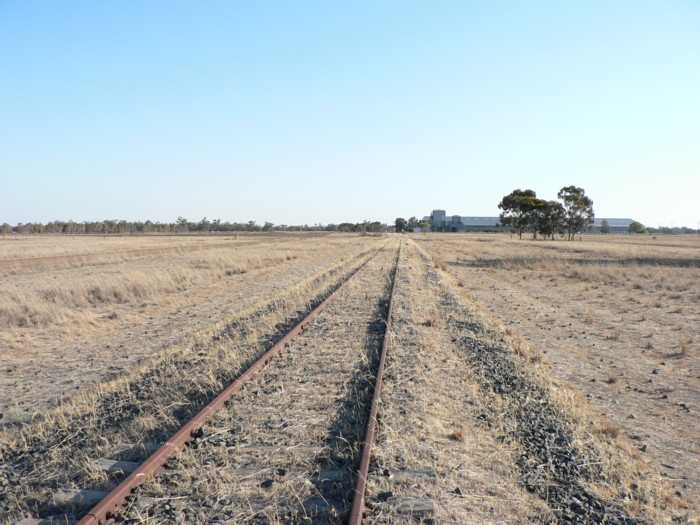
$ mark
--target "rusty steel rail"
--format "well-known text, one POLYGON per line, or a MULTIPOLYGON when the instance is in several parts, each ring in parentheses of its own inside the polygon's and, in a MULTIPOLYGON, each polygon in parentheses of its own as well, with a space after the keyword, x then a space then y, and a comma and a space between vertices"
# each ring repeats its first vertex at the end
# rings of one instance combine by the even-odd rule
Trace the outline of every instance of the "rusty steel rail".
POLYGON ((371 450, 376 441, 378 430, 378 409, 390 333, 392 328, 392 316, 394 300, 397 287, 400 258, 403 250, 403 241, 399 249, 397 256, 392 288, 387 312, 386 325, 377 371, 370 412, 355 488, 353 503, 348 524, 353 525, 359 525, 370 522, 365 516, 365 494, 371 456, 371 450))
POLYGON ((244 372, 231 384, 188 422, 161 447, 148 458, 79 521, 77 525, 103 525, 113 522, 125 509, 128 504, 128 498, 136 487, 151 480, 165 467, 166 463, 182 450, 189 443, 196 439, 199 429, 211 420, 214 414, 225 406, 226 402, 237 392, 273 357, 280 352, 283 347, 304 330, 339 293, 359 271, 385 249, 385 245, 351 273, 341 285, 335 290, 299 323, 244 372))

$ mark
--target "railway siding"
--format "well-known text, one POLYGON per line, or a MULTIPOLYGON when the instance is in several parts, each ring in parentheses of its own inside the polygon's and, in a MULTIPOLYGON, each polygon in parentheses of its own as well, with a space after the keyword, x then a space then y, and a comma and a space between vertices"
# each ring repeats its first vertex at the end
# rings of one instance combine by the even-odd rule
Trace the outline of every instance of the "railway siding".
POLYGON ((197 522, 284 523, 311 520, 315 523, 342 523, 352 502, 354 476, 364 435, 377 358, 382 339, 395 250, 386 250, 370 262, 312 324, 277 356, 261 374, 230 400, 227 412, 205 427, 195 445, 184 452, 154 482, 142 487, 140 494, 151 499, 152 504, 131 509, 123 518, 128 522, 148 518, 155 523, 197 522))
POLYGON ((545 522, 553 517, 547 506, 520 486, 516 469, 512 467, 511 452, 479 418, 484 402, 471 369, 457 345, 447 323, 451 315, 439 310, 443 284, 437 272, 423 259, 415 244, 409 242, 400 268, 392 334, 382 396, 379 439, 374 451, 374 461, 368 484, 367 500, 372 509, 370 522, 379 524, 438 523, 478 523, 499 522, 526 523, 545 522))
POLYGON ((513 345, 503 333, 492 330, 477 308, 449 277, 432 266, 440 265, 419 250, 413 252, 413 270, 405 273, 414 284, 401 287, 414 295, 404 300, 399 294, 395 339, 384 398, 383 424, 370 496, 375 500, 375 523, 404 523, 393 514, 391 500, 433 498, 437 520, 447 522, 481 522, 507 520, 519 523, 648 523, 670 518, 683 522, 691 517, 671 508, 668 487, 659 482, 630 445, 605 432, 607 422, 592 411, 574 390, 552 379, 539 363, 539 357, 513 345), (390 485, 392 469, 434 469, 435 483, 416 479, 402 486, 390 485))
POLYGON ((197 423, 191 444, 167 462, 162 473, 133 489, 119 523, 233 523, 251 525, 301 523, 336 524, 348 522, 358 471, 382 340, 389 345, 379 416, 379 440, 374 449, 363 509, 371 524, 514 522, 518 523, 603 523, 621 525, 667 521, 689 522, 693 517, 675 506, 675 498, 639 455, 573 388, 552 378, 539 354, 521 345, 487 316, 463 286, 409 239, 395 273, 397 237, 373 258, 368 250, 317 274, 298 289, 283 291, 195 344, 163 356, 118 385, 112 384, 68 411, 34 423, 22 440, 0 448, 0 485, 7 489, 0 499, 0 521, 10 523, 28 515, 53 516, 65 521, 83 516, 84 522, 103 523, 102 510, 86 515, 89 507, 129 473, 136 477, 150 453, 286 331, 307 309, 311 295, 316 305, 363 261, 367 262, 304 331, 291 341, 206 424, 197 423), (392 275, 397 292, 393 299, 393 328, 385 339, 392 275))
MULTIPOLYGON (((0 522, 11 523, 29 516, 63 515, 69 518, 80 517, 86 508, 56 508, 54 495, 57 489, 76 489, 111 490, 114 484, 113 476, 92 466, 98 458, 127 459, 119 456, 120 443, 151 444, 162 442, 213 395, 234 378, 268 346, 290 327, 290 322, 308 309, 309 301, 317 303, 348 274, 375 251, 358 252, 355 257, 326 268, 295 286, 260 302, 256 308, 226 325, 215 327, 192 344, 168 350, 138 369, 84 397, 79 398, 29 425, 16 438, 0 447, 0 481, 4 491, 0 506, 0 522)), ((147 456, 146 447, 128 459, 142 460, 147 456)))

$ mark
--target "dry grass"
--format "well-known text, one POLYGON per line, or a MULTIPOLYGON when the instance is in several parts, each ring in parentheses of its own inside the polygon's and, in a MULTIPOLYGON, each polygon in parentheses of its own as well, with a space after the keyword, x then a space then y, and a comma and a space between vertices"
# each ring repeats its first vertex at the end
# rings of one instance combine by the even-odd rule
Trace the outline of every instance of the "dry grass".
MULTIPOLYGON (((440 284, 426 272, 436 264, 409 243, 406 249, 399 283, 392 341, 390 346, 382 396, 379 442, 374 450, 375 464, 368 486, 369 497, 374 501, 382 494, 391 494, 390 501, 405 498, 434 498, 436 510, 435 523, 535 523, 541 517, 549 516, 547 506, 520 486, 512 461, 512 451, 496 438, 503 429, 487 427, 480 418, 489 403, 453 338, 446 319, 438 327, 425 322, 436 314, 440 299, 437 294, 440 284), (385 471, 425 469, 435 472, 435 480, 421 478, 400 482, 381 474, 385 471)), ((390 509, 377 506, 372 517, 372 523, 416 523, 410 517, 393 515, 390 509)))
POLYGON ((700 422, 682 409, 700 402, 696 378, 700 365, 694 333, 700 331, 699 285, 700 281, 700 238, 611 238, 589 237, 583 242, 520 242, 503 235, 433 235, 416 238, 431 256, 443 260, 457 293, 480 309, 487 325, 501 327, 514 352, 529 364, 574 426, 580 449, 584 455, 592 442, 599 451, 599 459, 611 481, 590 488, 603 497, 625 500, 628 511, 651 522, 660 522, 671 516, 692 516, 700 501, 700 473, 691 459, 700 422), (527 344, 545 358, 538 362, 528 359, 527 344), (469 283, 471 293, 467 296, 457 282, 469 283), (661 397, 654 392, 669 392, 661 397))
POLYGON ((344 261, 353 254, 384 241, 378 238, 343 235, 328 237, 293 235, 236 239, 209 249, 211 238, 95 238, 29 237, 25 240, 6 242, 11 246, 25 247, 19 255, 30 253, 43 256, 51 253, 50 242, 58 243, 57 251, 78 255, 81 249, 88 257, 81 262, 53 262, 47 266, 28 265, 0 272, 0 343, 8 372, 0 376, 0 391, 13 394, 0 397, 1 423, 25 420, 55 400, 75 394, 85 382, 97 381, 133 367, 162 348, 174 345, 194 331, 203 330, 253 306, 265 296, 274 296, 318 271, 344 261), (158 249, 179 248, 181 243, 202 248, 195 251, 152 253, 124 257, 120 254, 129 248, 142 248, 156 242, 158 249), (100 250, 103 255, 96 259, 88 255, 100 250))
MULTIPOLYGON (((263 521, 272 525, 301 521, 301 516, 290 519, 295 510, 302 511, 304 501, 316 497, 327 498, 335 507, 334 494, 352 491, 350 469, 359 454, 359 443, 364 433, 364 406, 370 397, 368 388, 358 388, 357 376, 365 376, 372 367, 381 339, 381 329, 368 330, 377 320, 378 306, 386 295, 385 277, 394 254, 387 250, 376 258, 328 307, 312 325, 298 337, 229 404, 229 409, 219 414, 216 421, 204 427, 197 447, 192 447, 178 457, 177 463, 155 483, 143 487, 143 494, 166 498, 174 493, 183 495, 182 505, 195 509, 202 498, 223 495, 229 500, 215 514, 225 513, 237 508, 241 510, 240 520, 263 521), (348 474, 333 484, 315 484, 311 481, 314 472, 326 468, 340 468, 348 474), (275 452, 268 450, 262 455, 254 450, 270 443, 273 434, 275 452), (335 465, 330 458, 347 457, 346 465, 335 465), (333 377, 318 377, 330 368, 334 370, 333 377), (353 323, 347 323, 347 313, 353 311, 353 323), (304 447, 319 447, 317 451, 303 451, 304 447), (243 436, 246 445, 234 446, 243 436), (278 469, 284 469, 284 475, 275 474, 278 469), (202 468, 215 463, 217 468, 202 468)), ((314 523, 338 523, 331 518, 316 517, 314 523)), ((201 515, 196 522, 208 522, 207 515, 201 515)), ((184 521, 195 521, 194 517, 185 515, 184 521)), ((178 507, 178 514, 186 513, 186 509, 178 507)))
POLYGON ((693 341, 693 337, 687 337, 685 338, 680 340, 678 344, 679 351, 680 355, 684 357, 687 356, 691 345, 693 341))
MULTIPOLYGON (((385 446, 376 456, 381 462, 405 464, 405 469, 437 465, 439 489, 416 483, 417 494, 440 493, 439 508, 445 523, 463 522, 466 514, 481 522, 509 516, 516 522, 527 522, 544 509, 519 487, 512 462, 516 445, 495 439, 511 433, 513 422, 504 416, 481 426, 479 416, 488 409, 500 414, 499 398, 486 398, 453 346, 447 316, 441 320, 434 291, 427 290, 422 267, 416 261, 439 272, 447 286, 495 333, 483 335, 510 347, 519 367, 529 371, 572 427, 580 455, 601 466, 609 480, 589 487, 602 498, 624 500, 627 511, 653 524, 696 508, 697 474, 688 458, 697 451, 698 420, 681 408, 697 406, 698 334, 699 270, 695 262, 700 244, 692 240, 592 239, 582 243, 518 242, 503 236, 424 235, 420 241, 431 257, 410 246, 409 292, 404 291, 392 352, 404 352, 400 361, 389 363, 385 404, 383 409, 385 446), (674 465, 671 484, 662 477, 661 463, 674 465), (465 495, 454 495, 456 485, 465 495)), ((38 305, 64 304, 68 312, 48 312, 45 324, 4 325, 0 340, 13 353, 3 390, 20 396, 53 354, 70 351, 81 338, 116 359, 135 350, 154 317, 199 315, 207 328, 194 337, 184 338, 159 350, 95 391, 79 393, 60 408, 40 413, 15 445, 30 451, 34 439, 72 438, 68 430, 79 419, 88 432, 101 424, 92 415, 96 400, 111 396, 130 401, 138 396, 132 387, 150 373, 162 374, 170 388, 160 390, 156 402, 113 440, 144 441, 155 429, 175 422, 175 411, 198 394, 204 396, 221 384, 221 374, 233 374, 258 349, 257 340, 274 330, 321 283, 313 281, 333 262, 346 267, 345 258, 369 246, 340 238, 300 241, 283 247, 270 244, 226 254, 225 250, 204 251, 71 263, 48 272, 34 268, 7 271, 0 287, 0 298, 24 292, 38 305), (124 352, 115 350, 127 339, 105 339, 116 327, 135 336, 124 352), (84 283, 102 287, 108 300, 89 302, 84 283), (228 324, 247 316, 237 340, 223 334, 228 324), (35 362, 16 361, 31 344, 45 352, 33 354, 35 362), (202 374, 193 379, 181 362, 195 362, 202 374), (211 302, 224 312, 217 317, 203 306, 189 306, 211 302), (272 305, 266 313, 250 314, 265 305, 272 305), (145 286, 150 296, 138 296, 139 286, 145 286), (182 283, 169 281, 180 272, 184 275, 182 283), (217 303, 215 290, 228 290, 217 303), (40 295, 43 290, 56 290, 53 296, 40 295), (121 303, 111 290, 127 298, 121 303), (295 285, 285 276, 293 274, 295 285)), ((88 457, 63 457, 70 469, 42 473, 49 481, 69 485, 75 472, 90 471, 88 457)), ((89 372, 96 363, 81 355, 72 367, 89 372)), ((92 473, 85 478, 106 483, 101 474, 92 473)), ((111 439, 100 446, 107 452, 112 445, 111 439)))
POLYGON ((461 443, 465 443, 467 438, 467 435, 464 429, 461 428, 453 430, 450 434, 450 439, 457 441, 461 443))
POLYGON ((0 237, 0 261, 19 259, 46 257, 79 256, 105 254, 110 258, 117 257, 116 252, 124 252, 141 249, 150 249, 199 246, 215 243, 235 241, 233 237, 218 238, 211 236, 187 236, 171 235, 125 236, 108 235, 103 236, 61 235, 28 235, 24 236, 14 236, 0 237))
POLYGON ((436 316, 432 315, 429 317, 424 321, 423 320, 423 325, 429 327, 440 327, 441 325, 440 319, 436 316))
POLYGON ((432 256, 432 259, 434 267, 441 270, 446 270, 446 267, 445 262, 438 257, 436 256, 432 256))
POLYGON ((90 462, 101 455, 107 455, 120 442, 140 443, 160 439, 177 429, 184 407, 191 413, 197 406, 217 392, 259 354, 263 345, 293 316, 306 309, 309 299, 327 292, 330 285, 367 255, 369 251, 363 250, 353 257, 343 258, 300 280, 296 284, 257 298, 252 306, 208 327, 175 345, 163 349, 130 371, 90 389, 79 392, 56 408, 40 413, 18 433, 8 434, 2 437, 8 449, 26 453, 38 461, 37 443, 51 443, 51 469, 40 463, 38 469, 23 478, 26 483, 12 488, 7 500, 21 502, 9 518, 18 519, 17 511, 27 513, 27 502, 35 498, 41 500, 49 497, 50 489, 38 490, 31 482, 43 485, 69 487, 77 483, 95 488, 107 487, 105 475, 90 468, 90 462), (77 435, 88 436, 89 446, 77 449, 71 444, 77 435), (104 433, 105 418, 118 420, 111 424, 110 432, 104 433), (130 412, 130 407, 140 407, 136 416, 130 412))
POLYGON ((97 267, 86 263, 81 267, 54 271, 50 273, 31 271, 24 274, 16 271, 0 285, 0 323, 12 326, 27 327, 33 326, 42 327, 60 322, 78 324, 96 322, 93 308, 114 304, 125 304, 159 299, 164 296, 221 280, 256 269, 272 266, 297 258, 298 254, 292 255, 270 246, 265 254, 254 254, 250 249, 231 253, 187 254, 164 257, 151 256, 136 260, 119 261, 115 263, 102 263, 97 267))
POLYGON ((611 423, 602 423, 595 428, 596 433, 600 435, 608 438, 613 439, 617 438, 620 434, 621 430, 619 426, 611 423))

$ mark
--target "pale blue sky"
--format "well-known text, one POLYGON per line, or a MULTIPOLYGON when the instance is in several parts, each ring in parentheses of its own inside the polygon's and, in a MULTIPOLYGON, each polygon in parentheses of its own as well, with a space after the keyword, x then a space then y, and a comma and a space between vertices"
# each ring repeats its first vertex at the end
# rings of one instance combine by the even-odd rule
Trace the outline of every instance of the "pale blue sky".
POLYGON ((419 217, 437 208, 465 215, 497 215, 500 198, 516 188, 532 188, 543 198, 554 198, 561 186, 580 185, 592 199, 598 217, 630 217, 649 225, 698 226, 700 209, 700 2, 688 1, 359 2, 256 1, 234 2, 0 0, 0 222, 117 219, 175 221, 177 217, 303 224, 419 217))

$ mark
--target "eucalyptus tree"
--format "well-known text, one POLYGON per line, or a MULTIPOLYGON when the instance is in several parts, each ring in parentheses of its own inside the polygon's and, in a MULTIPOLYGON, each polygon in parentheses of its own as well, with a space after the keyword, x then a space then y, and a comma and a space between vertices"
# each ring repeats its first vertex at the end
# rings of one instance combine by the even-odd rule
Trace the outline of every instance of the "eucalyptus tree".
POLYGON ((518 189, 503 197, 498 206, 502 211, 499 216, 500 221, 503 226, 509 226, 515 231, 522 240, 522 233, 531 227, 536 233, 536 220, 535 211, 542 206, 543 200, 537 199, 535 191, 529 189, 523 190, 518 189))
POLYGON ((538 231, 543 235, 544 239, 551 237, 553 240, 556 233, 563 233, 564 225, 563 219, 564 215, 564 209, 561 203, 557 201, 544 201, 544 204, 538 207, 537 212, 537 217, 536 222, 538 231))
POLYGON ((629 225, 628 230, 629 233, 638 234, 645 234, 649 233, 646 227, 641 223, 637 221, 634 221, 629 225))
POLYGON ((564 210, 564 221, 568 234, 568 239, 572 240, 576 233, 583 231, 593 223, 594 214, 593 209, 593 201, 585 195, 585 191, 581 188, 573 186, 568 186, 561 189, 557 194, 558 198, 562 201, 564 210))
POLYGON ((405 231, 406 231, 408 224, 405 218, 396 218, 395 221, 395 232, 397 233, 401 233, 405 231))

